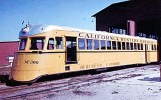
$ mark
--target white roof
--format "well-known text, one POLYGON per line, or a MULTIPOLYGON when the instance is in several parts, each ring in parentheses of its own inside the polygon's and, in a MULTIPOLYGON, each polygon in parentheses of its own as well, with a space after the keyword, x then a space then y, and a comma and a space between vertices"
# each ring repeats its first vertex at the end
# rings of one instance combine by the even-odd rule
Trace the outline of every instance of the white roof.
MULTIPOLYGON (((135 36, 131 36, 122 34, 108 33, 110 32, 100 31, 95 31, 85 30, 68 27, 65 27, 53 25, 36 25, 32 26, 34 25, 30 25, 28 26, 27 26, 20 31, 19 36, 27 36, 34 35, 46 32, 53 30, 60 30, 75 31, 88 33, 99 34, 103 35, 116 36, 126 38, 131 38, 135 39, 133 38, 138 39, 146 40, 148 39, 147 38, 135 36)), ((157 40, 154 39, 149 39, 147 40, 155 41, 157 40)))

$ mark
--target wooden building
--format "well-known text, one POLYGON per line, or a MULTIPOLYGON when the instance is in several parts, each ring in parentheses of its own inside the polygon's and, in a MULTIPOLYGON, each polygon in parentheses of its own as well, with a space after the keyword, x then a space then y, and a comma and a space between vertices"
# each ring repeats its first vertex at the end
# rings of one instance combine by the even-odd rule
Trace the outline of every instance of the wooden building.
POLYGON ((161 30, 160 32, 161 24, 161 0, 129 0, 127 1, 121 2, 112 4, 99 12, 93 15, 96 19, 96 30, 101 31, 113 32, 115 33, 122 34, 126 34, 134 36, 139 36, 143 37, 159 39, 161 36, 161 30))
POLYGON ((12 62, 14 55, 14 51, 15 53, 18 49, 18 47, 19 41, 9 41, 5 42, 0 42, 0 66, 3 65, 9 65, 10 63, 11 62, 12 62))

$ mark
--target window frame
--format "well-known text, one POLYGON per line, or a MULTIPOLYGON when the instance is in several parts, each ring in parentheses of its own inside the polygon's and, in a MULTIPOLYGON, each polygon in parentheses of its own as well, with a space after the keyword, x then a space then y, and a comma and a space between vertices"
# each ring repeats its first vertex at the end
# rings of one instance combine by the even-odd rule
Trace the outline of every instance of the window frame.
POLYGON ((55 39, 55 49, 60 50, 58 49, 63 49, 63 37, 59 36, 56 36, 55 39), (57 43, 57 38, 61 38, 61 41, 58 41, 62 44, 60 45, 56 45, 60 43, 57 43))
POLYGON ((112 44, 110 43, 113 43, 109 40, 106 41, 106 46, 107 50, 112 50, 112 44), (111 45, 108 45, 109 44, 111 45))
POLYGON ((130 50, 134 50, 134 43, 132 41, 130 44, 130 50))
POLYGON ((117 50, 117 42, 116 41, 112 41, 112 50, 117 50))
POLYGON ((86 47, 85 45, 86 43, 85 43, 85 38, 78 38, 78 48, 79 50, 85 50, 86 47), (82 47, 81 48, 79 47, 80 45, 79 43, 81 42, 79 41, 81 39, 84 40, 83 42, 81 41, 84 45, 83 45, 83 48, 82 47), (84 43, 83 42, 84 42, 84 43))
POLYGON ((92 44, 93 46, 93 39, 86 39, 86 49, 88 50, 92 50, 93 48, 92 44), (90 46, 88 46, 88 41, 90 40, 91 41, 90 44, 90 46), (88 48, 89 47, 91 48, 88 48))
POLYGON ((141 46, 140 43, 137 43, 138 48, 136 49, 141 50, 141 46))
POLYGON ((134 50, 138 50, 138 43, 134 43, 134 50))
POLYGON ((130 45, 130 43, 128 42, 126 42, 126 50, 131 50, 130 45))
POLYGON ((143 48, 143 44, 141 42, 140 46, 140 49, 143 50, 145 50, 143 48))
POLYGON ((122 50, 122 45, 120 41, 117 41, 117 50, 122 50))
POLYGON ((30 41, 30 47, 29 50, 44 50, 44 44, 45 44, 45 40, 46 38, 45 37, 30 37, 30 39, 31 41, 30 41), (40 44, 38 44, 39 43, 38 41, 40 40, 41 41, 40 44), (35 44, 34 42, 36 42, 35 44), (35 41, 35 40, 37 40, 35 41), (34 44, 33 43, 34 43, 34 44), (34 46, 33 45, 34 45, 34 46))
POLYGON ((48 39, 47 50, 52 50, 56 49, 55 48, 55 38, 52 37, 48 39), (53 43, 54 44, 49 44, 50 40, 52 40, 53 38, 53 43), (50 49, 50 45, 52 46, 51 49, 50 49))
POLYGON ((122 50, 126 50, 126 42, 122 42, 122 50))
POLYGON ((93 49, 96 50, 100 50, 100 45, 99 40, 95 39, 93 39, 93 49), (97 44, 97 45, 96 46, 96 44, 97 44), (96 47, 97 47, 97 48, 96 49, 96 47))
POLYGON ((106 50, 106 42, 107 41, 103 40, 100 40, 100 49, 102 50, 106 50), (104 41, 104 45, 103 46, 104 48, 102 48, 102 44, 103 41, 104 41))
POLYGON ((19 47, 18 50, 24 50, 26 49, 26 47, 28 39, 26 38, 21 38, 19 43, 19 47), (23 40, 25 41, 22 41, 23 40), (23 49, 22 48, 23 46, 23 49))

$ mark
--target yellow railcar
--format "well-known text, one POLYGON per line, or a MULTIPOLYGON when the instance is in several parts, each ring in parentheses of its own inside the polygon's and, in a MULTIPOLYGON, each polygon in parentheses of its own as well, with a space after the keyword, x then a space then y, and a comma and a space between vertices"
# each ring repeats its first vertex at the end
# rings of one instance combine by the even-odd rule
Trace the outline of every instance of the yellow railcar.
POLYGON ((50 25, 36 25, 34 26, 27 26, 21 30, 19 36, 20 40, 19 49, 15 54, 14 62, 10 74, 9 79, 20 82, 27 82, 35 80, 40 77, 45 75, 49 75, 65 73, 80 71, 95 69, 126 65, 135 64, 143 64, 153 62, 158 62, 157 55, 157 40, 131 36, 115 34, 111 33, 95 31, 91 31, 75 29, 73 28, 61 27, 50 25))

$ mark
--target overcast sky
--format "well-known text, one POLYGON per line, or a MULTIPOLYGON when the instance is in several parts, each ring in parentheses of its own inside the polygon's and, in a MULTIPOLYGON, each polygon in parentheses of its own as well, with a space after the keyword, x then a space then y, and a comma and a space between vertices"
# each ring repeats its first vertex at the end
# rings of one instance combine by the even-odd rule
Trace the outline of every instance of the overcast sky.
POLYGON ((126 0, 0 0, 0 41, 9 41, 18 40, 18 36, 19 32, 23 26, 21 23, 24 21, 28 22, 33 25, 38 24, 49 24, 63 26, 72 27, 82 29, 95 30, 95 18, 92 18, 91 16, 113 3, 125 1, 126 0))

